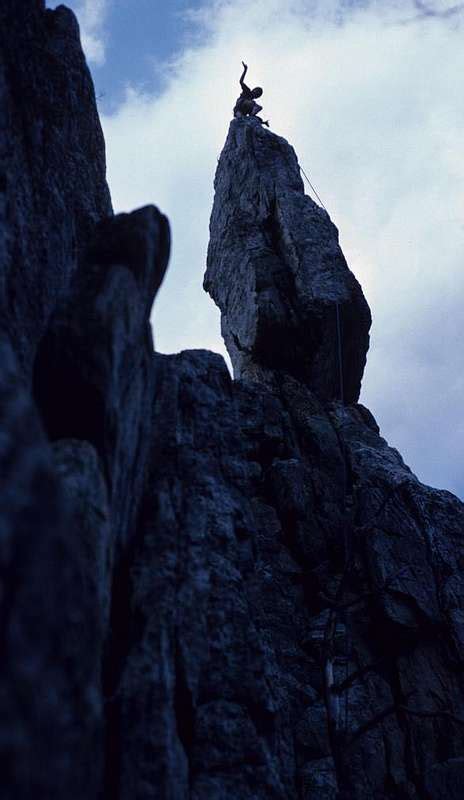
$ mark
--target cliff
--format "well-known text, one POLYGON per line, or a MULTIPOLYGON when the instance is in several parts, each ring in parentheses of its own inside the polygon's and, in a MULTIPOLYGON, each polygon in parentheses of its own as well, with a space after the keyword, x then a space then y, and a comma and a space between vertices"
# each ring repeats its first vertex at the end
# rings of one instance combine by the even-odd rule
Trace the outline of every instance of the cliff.
POLYGON ((358 398, 369 341, 370 311, 355 277, 349 270, 338 242, 338 232, 326 212, 305 195, 295 152, 283 138, 268 133, 257 120, 250 119, 232 125, 216 172, 214 205, 211 218, 207 269, 204 285, 221 310, 222 333, 232 361, 236 378, 258 378, 260 365, 280 370, 297 378, 324 400, 340 398, 340 371, 337 327, 343 339, 342 367, 344 400, 355 402, 358 398))
POLYGON ((236 373, 233 381, 221 357, 202 350, 166 356, 154 354, 148 316, 170 255, 167 219, 154 206, 113 217, 105 177, 104 149, 92 88, 73 15, 63 7, 47 12, 40 0, 6 1, 0 11, 0 95, 6 112, 0 128, 0 252, 2 325, 0 329, 0 474, 3 480, 0 513, 0 735, 4 800, 155 800, 293 799, 306 800, 458 800, 464 778, 464 508, 452 494, 424 487, 382 437, 371 413, 357 402, 367 349, 370 314, 360 288, 345 262, 329 215, 305 196, 294 151, 284 140, 249 120, 234 120, 218 166, 205 285, 221 309, 223 332, 236 373))

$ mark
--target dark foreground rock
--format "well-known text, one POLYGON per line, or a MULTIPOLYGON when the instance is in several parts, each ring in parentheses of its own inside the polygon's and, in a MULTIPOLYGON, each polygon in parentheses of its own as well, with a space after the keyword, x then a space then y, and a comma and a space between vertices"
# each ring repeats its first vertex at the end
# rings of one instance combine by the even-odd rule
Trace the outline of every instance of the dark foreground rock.
POLYGON ((105 178, 105 156, 104 141, 96 108, 93 84, 81 48, 77 23, 73 13, 63 6, 45 11, 45 0, 2 0, 0 7, 0 256, 1 263, 0 292, 2 307, 21 365, 27 372, 31 369, 36 348, 57 302, 66 294, 71 279, 95 222, 111 213, 111 202, 105 178))
POLYGON ((7 800, 100 797, 105 774, 106 712, 102 683, 106 680, 106 662, 113 650, 112 623, 117 612, 112 587, 124 566, 122 556, 134 532, 144 480, 144 463, 148 450, 154 371, 149 311, 168 262, 169 230, 166 219, 153 207, 113 218, 105 171, 104 147, 91 78, 82 52, 76 20, 69 9, 45 10, 43 1, 5 2, 0 5, 0 418, 0 760, 0 795, 7 800))
POLYGON ((304 196, 295 156, 287 143, 248 120, 234 121, 218 169, 206 284, 223 311, 223 330, 239 380, 232 381, 221 357, 202 350, 167 356, 154 354, 148 315, 170 254, 168 221, 153 207, 113 217, 105 180, 103 141, 74 17, 65 8, 46 12, 41 1, 20 4, 4 2, 0 9, 2 56, 0 90, 8 111, 0 130, 0 155, 6 167, 0 223, 0 482, 0 785, 4 800, 285 800, 459 800, 464 778, 464 507, 453 495, 424 486, 382 438, 371 412, 356 403, 367 347, 370 315, 357 282, 346 266, 329 216, 304 196), (341 403, 339 345, 345 395, 341 403))

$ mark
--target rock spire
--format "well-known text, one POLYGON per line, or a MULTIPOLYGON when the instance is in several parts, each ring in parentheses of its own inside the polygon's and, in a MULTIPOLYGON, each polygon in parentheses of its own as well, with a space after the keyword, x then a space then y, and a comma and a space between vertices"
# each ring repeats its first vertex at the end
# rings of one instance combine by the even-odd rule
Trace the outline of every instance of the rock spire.
POLYGON ((253 377, 262 367, 282 370, 302 381, 320 397, 328 400, 340 397, 340 371, 337 328, 338 321, 345 400, 349 402, 357 401, 369 342, 370 312, 358 282, 348 268, 338 242, 338 232, 325 210, 317 206, 305 193, 297 159, 293 149, 284 139, 270 132, 252 117, 233 119, 216 171, 214 204, 211 218, 208 262, 204 285, 221 310, 222 331, 237 378, 253 377))

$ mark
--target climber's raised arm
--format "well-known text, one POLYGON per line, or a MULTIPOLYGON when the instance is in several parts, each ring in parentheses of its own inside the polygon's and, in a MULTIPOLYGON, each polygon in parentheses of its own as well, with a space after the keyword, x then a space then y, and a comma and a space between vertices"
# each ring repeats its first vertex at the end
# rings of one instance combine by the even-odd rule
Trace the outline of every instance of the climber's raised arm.
POLYGON ((243 72, 240 78, 240 84, 242 88, 242 91, 249 92, 250 92, 250 90, 248 86, 244 83, 244 79, 246 75, 248 68, 248 67, 242 60, 242 64, 244 68, 243 72))

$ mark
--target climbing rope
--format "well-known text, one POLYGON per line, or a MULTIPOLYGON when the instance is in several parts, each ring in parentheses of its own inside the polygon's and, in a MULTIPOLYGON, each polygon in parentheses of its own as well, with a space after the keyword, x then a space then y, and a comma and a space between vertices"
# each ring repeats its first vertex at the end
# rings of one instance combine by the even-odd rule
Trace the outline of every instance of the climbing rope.
POLYGON ((308 184, 319 201, 320 204, 324 210, 328 213, 326 208, 319 195, 315 188, 311 182, 308 176, 301 165, 299 165, 300 170, 305 178, 308 184))
MULTIPOLYGON (((347 456, 345 444, 342 437, 340 444, 342 459, 342 489, 344 568, 336 595, 334 604, 330 610, 324 635, 326 649, 325 672, 325 687, 329 729, 329 735, 333 743, 333 753, 336 764, 337 780, 340 780, 342 769, 341 753, 342 741, 339 736, 346 736, 349 726, 349 708, 350 704, 348 678, 351 647, 351 638, 346 610, 342 610, 343 599, 353 557, 351 540, 348 523, 347 492, 347 456), (334 676, 335 642, 337 623, 340 613, 343 613, 345 625, 345 679, 344 704, 343 723, 342 718, 341 700, 334 693, 334 676)), ((343 407, 345 403, 345 397, 343 367, 343 350, 341 317, 339 303, 335 302, 337 350, 339 389, 339 400, 343 407)), ((304 169, 300 166, 300 170, 318 201, 323 209, 328 213, 322 200, 304 169)))

